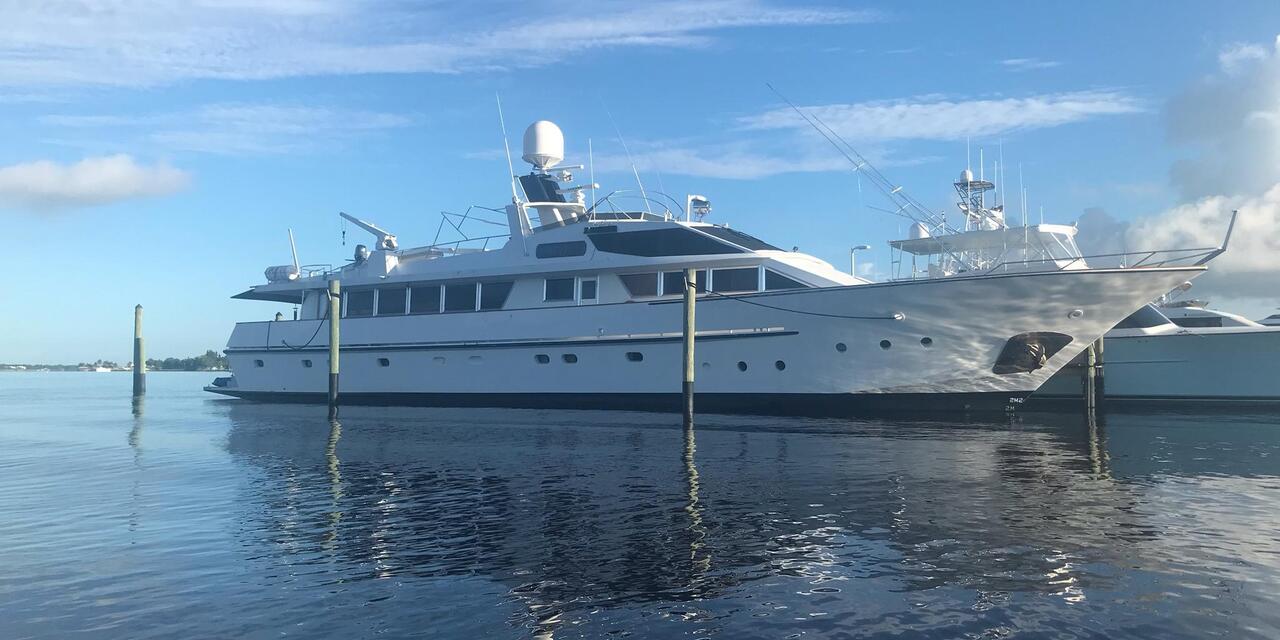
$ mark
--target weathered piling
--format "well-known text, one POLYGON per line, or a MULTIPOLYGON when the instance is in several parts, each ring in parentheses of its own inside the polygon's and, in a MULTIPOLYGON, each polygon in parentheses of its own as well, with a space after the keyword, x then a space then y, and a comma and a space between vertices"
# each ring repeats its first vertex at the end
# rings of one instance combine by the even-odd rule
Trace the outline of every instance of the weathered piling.
POLYGON ((330 281, 328 290, 329 300, 329 368, 328 401, 329 415, 331 419, 336 418, 338 411, 338 401, 339 379, 340 312, 341 307, 340 283, 337 279, 330 281))
POLYGON ((1088 346, 1085 351, 1085 362, 1083 370, 1083 394, 1085 407, 1087 411, 1092 412, 1097 408, 1097 352, 1095 343, 1088 346))
POLYGON ((132 395, 136 397, 144 395, 146 389, 145 378, 146 374, 145 353, 142 330, 143 307, 139 304, 135 306, 135 318, 133 354, 133 376, 132 395))
POLYGON ((1096 350, 1096 361, 1095 388, 1097 400, 1096 403, 1100 406, 1105 399, 1105 337, 1100 337, 1095 344, 1096 350))
POLYGON ((683 410, 683 420, 686 427, 692 427, 694 406, 695 352, 694 348, 695 330, 696 274, 695 269, 685 269, 685 276, 686 284, 684 294, 683 308, 684 316, 683 341, 683 375, 682 388, 683 410))

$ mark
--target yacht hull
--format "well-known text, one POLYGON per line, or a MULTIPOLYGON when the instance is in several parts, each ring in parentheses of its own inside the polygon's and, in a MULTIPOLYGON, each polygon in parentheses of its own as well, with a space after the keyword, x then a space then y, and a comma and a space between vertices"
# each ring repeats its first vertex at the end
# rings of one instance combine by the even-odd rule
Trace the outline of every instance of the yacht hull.
MULTIPOLYGON (((729 297, 710 294, 697 300, 697 407, 702 411, 850 415, 888 411, 1011 409, 1118 321, 1165 290, 1201 273, 1201 267, 1021 273, 769 292, 729 297), (1068 335, 1070 342, 1031 372, 997 373, 992 369, 1011 338, 1031 331, 1068 335)), ((417 405, 680 409, 682 308, 678 298, 655 301, 462 313, 342 319, 341 396, 343 403, 417 405)), ((234 378, 211 392, 257 400, 324 402, 327 385, 327 323, 321 320, 238 323, 226 350, 234 378)))
MULTIPOLYGON (((1249 328, 1195 329, 1165 334, 1138 336, 1106 336, 1104 356, 1104 392, 1107 400, 1141 403, 1201 402, 1264 403, 1280 405, 1280 328, 1249 328)), ((1034 396, 1033 401, 1079 397, 1081 393, 1079 369, 1069 365, 1050 379, 1034 396)))

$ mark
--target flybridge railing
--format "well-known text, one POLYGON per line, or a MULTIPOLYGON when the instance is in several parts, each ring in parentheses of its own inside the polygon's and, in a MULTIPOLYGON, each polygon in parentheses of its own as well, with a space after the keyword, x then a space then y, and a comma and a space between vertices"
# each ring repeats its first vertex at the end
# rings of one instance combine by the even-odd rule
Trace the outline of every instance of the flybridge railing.
POLYGON ((1013 271, 1025 272, 1038 270, 1027 268, 1010 269, 1015 266, 1046 265, 1041 271, 1058 271, 1093 268, 1120 268, 1124 269, 1187 266, 1199 266, 1207 263, 1225 251, 1223 247, 1157 250, 1086 255, 1060 259, 1040 259, 1016 261, 1003 261, 989 268, 976 271, 986 274, 1013 271), (1102 265, 1097 264, 1107 258, 1102 265))

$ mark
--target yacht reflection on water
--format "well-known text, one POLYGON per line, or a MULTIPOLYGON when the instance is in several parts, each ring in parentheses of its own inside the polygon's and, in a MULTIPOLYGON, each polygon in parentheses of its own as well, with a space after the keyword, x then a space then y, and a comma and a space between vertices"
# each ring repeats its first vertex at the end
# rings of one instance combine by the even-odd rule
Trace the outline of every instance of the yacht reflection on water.
POLYGON ((1276 475, 1280 466, 1261 452, 1278 446, 1273 419, 1239 416, 1207 431, 1198 417, 1121 415, 1100 426, 1078 417, 1029 415, 1015 424, 951 425, 705 416, 695 437, 662 415, 593 412, 487 411, 348 408, 340 425, 306 406, 227 403, 229 452, 255 470, 261 481, 246 485, 243 535, 270 543, 287 563, 329 561, 345 580, 391 577, 480 577, 501 588, 506 603, 522 605, 510 622, 549 638, 558 626, 590 611, 656 602, 681 603, 670 614, 700 617, 708 600, 766 579, 799 578, 817 590, 855 590, 858 598, 898 602, 908 594, 944 586, 975 590, 981 600, 1028 592, 1082 602, 1091 593, 1160 588, 1098 568, 1099 564, 1159 572, 1179 559, 1159 540, 1167 523, 1151 511, 1151 496, 1167 476, 1276 475), (1222 441, 1232 456, 1214 459, 1222 441), (873 590, 850 582, 868 578, 873 590))

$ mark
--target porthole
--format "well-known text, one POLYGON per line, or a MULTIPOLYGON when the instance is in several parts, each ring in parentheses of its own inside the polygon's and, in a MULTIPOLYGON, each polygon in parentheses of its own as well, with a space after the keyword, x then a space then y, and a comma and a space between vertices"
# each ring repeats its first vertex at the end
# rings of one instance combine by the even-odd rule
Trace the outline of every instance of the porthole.
POLYGON ((739 361, 737 364, 738 369, 741 371, 745 371, 749 368, 748 367, 747 363, 744 361, 739 361))
POLYGON ((835 348, 837 351, 843 353, 847 351, 847 345, 841 341, 840 343, 836 343, 835 348))
POLYGON ((387 367, 391 364, 388 358, 378 358, 377 361, 379 366, 383 367, 387 367))
POLYGON ((545 354, 536 354, 535 357, 536 362, 540 364, 548 364, 550 361, 550 357, 545 354))
POLYGON ((923 347, 927 348, 931 347, 933 343, 933 339, 929 337, 921 337, 920 343, 923 347))
POLYGON ((576 354, 568 353, 562 355, 562 361, 569 364, 578 363, 578 358, 576 354))
POLYGON ((626 352, 626 360, 633 362, 639 362, 643 361, 644 357, 641 352, 626 352))
POLYGON ((260 359, 255 359, 254 362, 255 367, 261 368, 264 367, 264 361, 260 359))
POLYGON ((305 368, 312 368, 313 364, 311 360, 309 359, 306 359, 302 360, 302 366, 305 368))
POLYGON ((889 340, 882 340, 879 344, 880 348, 884 350, 890 349, 892 345, 889 340))
POLYGON ((786 366, 785 362, 781 360, 777 360, 775 364, 776 369, 780 371, 785 370, 786 366))

